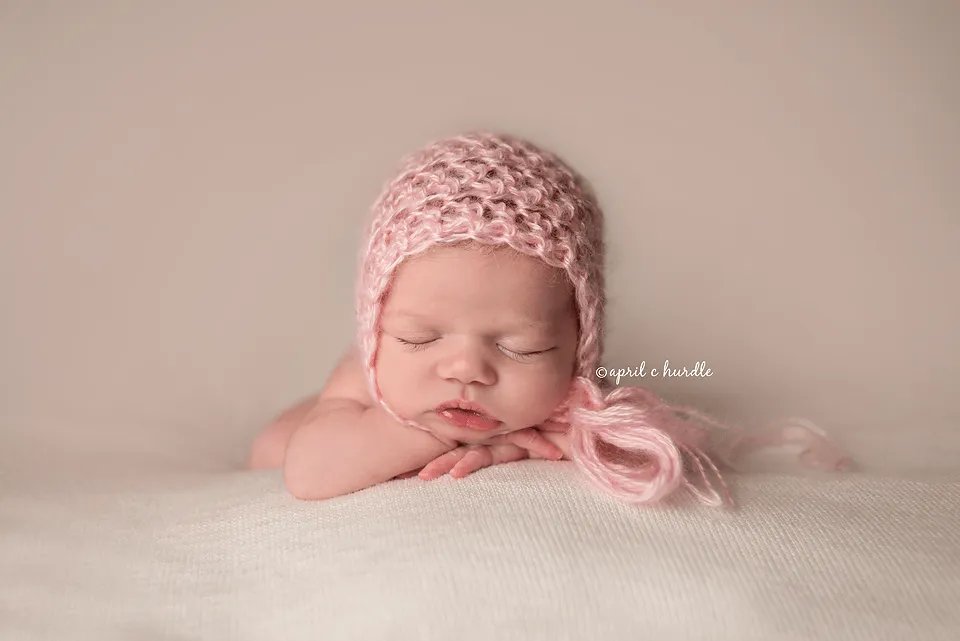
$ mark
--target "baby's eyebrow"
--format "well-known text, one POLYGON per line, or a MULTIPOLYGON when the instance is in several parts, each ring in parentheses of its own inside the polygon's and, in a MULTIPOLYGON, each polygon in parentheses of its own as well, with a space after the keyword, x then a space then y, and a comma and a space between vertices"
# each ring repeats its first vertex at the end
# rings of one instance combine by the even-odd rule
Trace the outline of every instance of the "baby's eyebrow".
POLYGON ((410 310, 398 309, 400 310, 395 309, 391 310, 385 310, 385 315, 401 317, 409 317, 416 318, 420 319, 428 317, 428 316, 420 312, 410 310))
POLYGON ((383 314, 383 319, 408 319, 422 321, 427 321, 436 320, 430 315, 408 310, 385 310, 383 314))
MULTIPOLYGON (((524 331, 533 330, 537 331, 554 329, 557 324, 557 320, 540 317, 530 317, 525 315, 503 320, 503 326, 512 331, 524 331)), ((407 319, 426 322, 433 322, 437 319, 432 315, 412 310, 398 309, 400 310, 392 310, 384 314, 384 318, 397 319, 407 319)))

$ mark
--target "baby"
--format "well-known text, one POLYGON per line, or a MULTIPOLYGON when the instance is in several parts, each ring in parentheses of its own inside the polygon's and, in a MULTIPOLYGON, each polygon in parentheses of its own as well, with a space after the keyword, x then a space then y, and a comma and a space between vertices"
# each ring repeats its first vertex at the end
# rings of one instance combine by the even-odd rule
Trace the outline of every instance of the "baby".
POLYGON ((433 247, 399 267, 383 308, 377 370, 380 393, 400 415, 420 421, 429 431, 412 429, 395 420, 374 399, 367 388, 359 351, 351 347, 321 393, 275 421, 255 444, 252 463, 256 467, 284 467, 287 484, 295 497, 322 498, 355 490, 422 468, 421 479, 448 473, 461 477, 488 465, 525 458, 532 452, 545 457, 562 458, 567 447, 563 432, 547 433, 556 446, 529 427, 542 425, 564 397, 573 376, 577 334, 571 291, 542 262, 506 248, 467 243, 433 247), (458 447, 458 443, 491 444, 458 447))
MULTIPOLYGON (((282 468, 287 489, 300 499, 323 499, 344 495, 396 478, 463 477, 488 466, 529 458, 571 459, 594 485, 634 504, 654 503, 684 486, 710 505, 731 501, 722 479, 706 451, 709 435, 704 425, 731 429, 687 408, 671 407, 649 391, 632 386, 608 390, 595 373, 602 357, 604 316, 603 215, 588 182, 555 155, 516 137, 475 132, 440 140, 408 156, 375 203, 365 236, 357 292, 358 340, 350 346, 320 393, 283 412, 255 441, 250 458, 251 468, 282 468), (688 478, 696 472, 704 482, 700 487, 688 478), (707 477, 710 469, 724 497, 707 477)), ((836 467, 843 459, 820 435, 794 427, 790 435, 818 447, 808 458, 821 467, 836 467)), ((722 458, 749 441, 743 433, 732 431, 737 437, 722 458)))

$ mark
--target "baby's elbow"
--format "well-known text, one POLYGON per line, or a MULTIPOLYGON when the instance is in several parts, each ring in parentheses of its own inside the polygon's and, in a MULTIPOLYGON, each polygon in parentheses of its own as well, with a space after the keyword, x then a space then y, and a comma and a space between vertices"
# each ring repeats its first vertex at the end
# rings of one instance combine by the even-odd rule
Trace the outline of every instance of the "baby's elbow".
POLYGON ((332 498, 336 494, 323 491, 323 488, 310 480, 305 480, 301 477, 285 475, 285 486, 292 497, 299 500, 308 501, 317 501, 332 498))
POLYGON ((328 483, 324 483, 322 478, 317 473, 316 469, 308 469, 294 465, 284 465, 284 481, 287 491, 295 498, 299 500, 312 501, 322 500, 334 497, 338 494, 328 483))

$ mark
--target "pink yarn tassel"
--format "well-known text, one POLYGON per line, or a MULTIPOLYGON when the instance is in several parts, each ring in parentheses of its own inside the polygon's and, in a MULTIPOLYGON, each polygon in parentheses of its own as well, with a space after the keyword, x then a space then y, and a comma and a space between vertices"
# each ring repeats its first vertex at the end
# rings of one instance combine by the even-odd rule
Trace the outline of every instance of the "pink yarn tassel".
POLYGON ((782 421, 783 425, 779 427, 771 427, 755 435, 743 434, 728 446, 724 452, 717 454, 732 468, 734 459, 766 448, 790 445, 800 445, 804 447, 799 454, 800 461, 810 468, 833 472, 854 470, 853 461, 844 450, 831 441, 823 430, 811 422, 801 418, 792 418, 782 421))
POLYGON ((569 423, 573 459, 595 486, 632 504, 651 504, 660 502, 682 487, 691 492, 704 504, 717 506, 734 504, 729 488, 707 451, 713 450, 715 456, 731 468, 733 458, 766 447, 799 443, 807 446, 800 458, 807 466, 831 470, 850 469, 850 459, 837 447, 829 441, 823 431, 808 421, 792 418, 785 427, 750 436, 742 429, 719 422, 692 408, 669 405, 650 390, 633 386, 617 387, 604 396, 599 387, 587 378, 577 378, 569 404, 564 407, 558 420, 569 423), (733 435, 733 441, 724 447, 711 447, 709 427, 718 428, 733 435))

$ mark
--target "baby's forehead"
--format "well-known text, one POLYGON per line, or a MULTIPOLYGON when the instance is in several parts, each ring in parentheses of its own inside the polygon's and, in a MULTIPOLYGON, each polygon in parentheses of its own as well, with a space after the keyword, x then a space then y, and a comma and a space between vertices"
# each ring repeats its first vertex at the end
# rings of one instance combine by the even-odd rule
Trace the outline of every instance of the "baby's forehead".
POLYGON ((521 254, 509 248, 469 247, 439 247, 428 253, 404 263, 396 272, 385 312, 401 315, 407 310, 423 315, 443 316, 463 310, 482 315, 499 314, 509 317, 515 323, 550 324, 569 313, 573 290, 564 270, 552 267, 537 258, 521 254))
POLYGON ((569 319, 557 313, 540 315, 531 314, 520 308, 513 310, 502 309, 493 314, 486 315, 473 313, 467 309, 463 314, 449 308, 443 309, 412 309, 401 302, 384 310, 384 321, 400 326, 415 327, 429 327, 434 328, 454 324, 458 326, 467 325, 518 333, 539 334, 551 334, 561 330, 569 319))
POLYGON ((469 245, 465 246, 439 246, 403 262, 396 271, 394 280, 400 282, 400 286, 413 289, 418 285, 434 289, 489 289, 494 287, 519 293, 526 289, 531 294, 545 294, 562 297, 571 290, 571 283, 565 271, 549 265, 541 259, 517 251, 507 246, 469 245))

